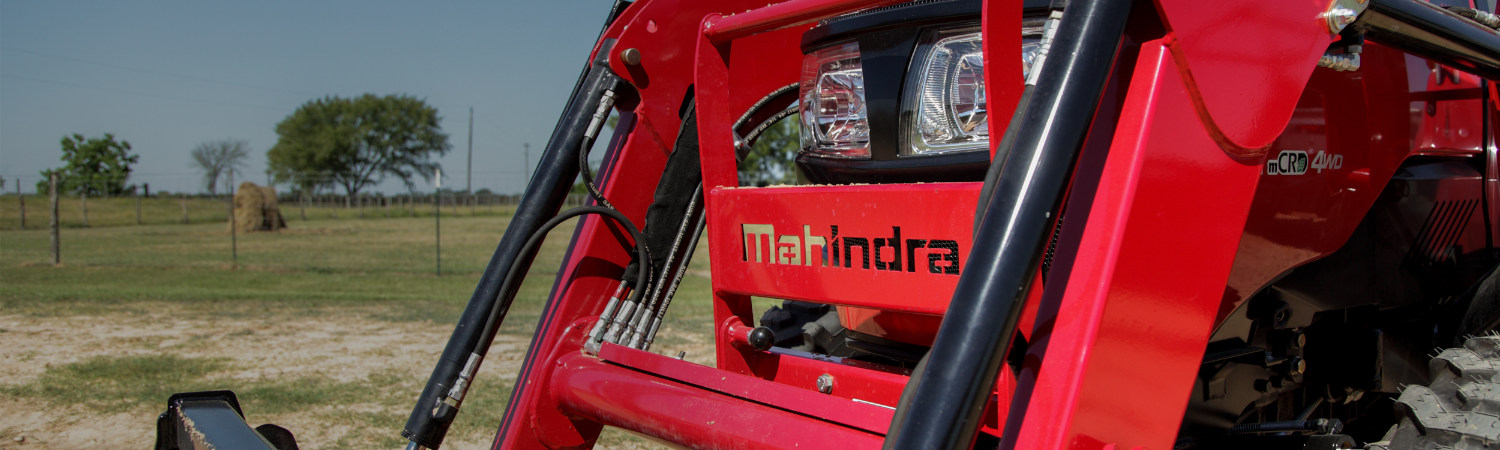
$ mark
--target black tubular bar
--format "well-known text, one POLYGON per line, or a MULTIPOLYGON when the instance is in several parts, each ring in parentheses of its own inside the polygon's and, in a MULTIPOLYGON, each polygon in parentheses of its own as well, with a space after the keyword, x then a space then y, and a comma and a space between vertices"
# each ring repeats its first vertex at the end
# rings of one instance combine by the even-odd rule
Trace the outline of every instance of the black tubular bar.
MULTIPOLYGON (((1069 2, 1025 113, 1015 120, 1022 120, 1012 147, 998 152, 1007 155, 978 229, 968 265, 961 275, 926 364, 915 383, 910 384, 895 417, 885 447, 903 449, 943 449, 968 448, 974 439, 1006 350, 1010 347, 1019 315, 1044 250, 1068 180, 1101 99, 1121 45, 1124 28, 1130 14, 1131 2, 1104 0, 1077 0, 1069 2)), ((1021 415, 1012 414, 1010 420, 1020 420, 1021 415)))
POLYGON ((541 225, 558 213, 579 170, 578 147, 583 144, 585 130, 605 91, 618 85, 620 79, 609 70, 606 61, 610 45, 602 45, 595 61, 586 68, 549 140, 547 147, 514 215, 445 348, 402 433, 412 443, 425 448, 438 448, 453 420, 453 414, 437 415, 434 408, 456 383, 471 353, 483 357, 492 342, 482 339, 485 324, 491 311, 499 308, 501 315, 494 324, 498 328, 521 283, 516 283, 506 292, 500 292, 504 278, 512 265, 531 266, 535 255, 520 255, 522 247, 541 225))
POLYGON ((1364 31, 1368 39, 1421 56, 1433 59, 1443 64, 1471 71, 1489 79, 1500 79, 1500 33, 1427 2, 1408 0, 1371 0, 1367 9, 1353 26, 1364 31))

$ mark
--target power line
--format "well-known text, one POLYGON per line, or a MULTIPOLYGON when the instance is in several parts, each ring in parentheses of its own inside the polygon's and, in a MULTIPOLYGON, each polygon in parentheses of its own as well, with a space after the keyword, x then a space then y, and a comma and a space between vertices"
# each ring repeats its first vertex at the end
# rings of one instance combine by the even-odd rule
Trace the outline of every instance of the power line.
POLYGON ((131 67, 67 56, 5 46, 0 46, 0 50, 24 53, 42 57, 98 66, 159 76, 176 78, 244 88, 278 92, 305 97, 316 97, 318 94, 289 90, 280 88, 207 78, 131 67))

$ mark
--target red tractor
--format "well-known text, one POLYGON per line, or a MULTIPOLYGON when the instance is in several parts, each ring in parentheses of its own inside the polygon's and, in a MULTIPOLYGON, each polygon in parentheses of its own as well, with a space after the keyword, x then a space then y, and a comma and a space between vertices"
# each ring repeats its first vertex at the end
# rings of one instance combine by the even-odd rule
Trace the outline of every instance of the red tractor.
POLYGON ((496 448, 591 447, 606 424, 675 445, 698 448, 1319 448, 1500 448, 1500 298, 1500 160, 1499 25, 1493 0, 1438 4, 1412 0, 1156 1, 747 1, 642 0, 616 3, 520 206, 402 433, 415 449, 439 447, 547 229, 581 215, 497 434, 496 448), (711 267, 716 367, 698 365, 648 351, 700 239, 706 239, 711 267), (766 127, 790 116, 799 121, 802 145, 794 166, 809 183, 793 186, 741 187, 737 166, 766 127), (587 152, 610 112, 620 116, 597 177, 589 172, 587 152), (593 204, 557 214, 579 171, 593 204), (754 311, 751 297, 786 300, 771 311, 754 311))

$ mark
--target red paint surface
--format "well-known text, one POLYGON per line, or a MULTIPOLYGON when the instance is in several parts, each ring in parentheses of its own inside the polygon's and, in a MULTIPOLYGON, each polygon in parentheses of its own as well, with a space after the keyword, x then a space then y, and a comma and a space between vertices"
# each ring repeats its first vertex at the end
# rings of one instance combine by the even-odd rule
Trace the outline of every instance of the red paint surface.
POLYGON ((1338 156, 1342 166, 1308 170, 1302 175, 1262 175, 1217 320, 1222 320, 1265 285, 1291 269, 1323 257, 1343 247, 1400 165, 1413 156, 1463 156, 1479 154, 1483 146, 1482 101, 1477 78, 1369 41, 1365 46, 1362 69, 1357 72, 1315 71, 1285 131, 1272 144, 1265 158, 1274 159, 1285 150, 1338 156))
MULTIPOLYGON (((556 385, 554 391, 558 401, 570 414, 592 418, 663 440, 695 448, 764 449, 809 448, 878 448, 882 441, 881 435, 843 426, 830 426, 822 420, 681 382, 626 368, 578 354, 561 357, 551 375, 556 385)), ((517 443, 516 448, 532 447, 517 443)))
MULTIPOLYGON (((1012 405, 1011 414, 1024 413, 1014 448, 1098 448, 1108 445, 1171 448, 1231 264, 1257 178, 1258 164, 1241 164, 1223 153, 1202 127, 1193 126, 1195 113, 1189 93, 1162 41, 1144 43, 1126 94, 1124 109, 1089 208, 1088 222, 1067 224, 1059 253, 1077 255, 1056 264, 1072 268, 1065 283, 1045 293, 1043 302, 1060 302, 1059 314, 1038 316, 1036 340, 1020 378, 1021 389, 1031 391, 1026 405, 1012 405)), ((1076 191, 1071 206, 1091 195, 1076 191)))
POLYGON ((1178 0, 1155 0, 1170 35, 1168 43, 1191 99, 1210 135, 1228 152, 1238 157, 1257 157, 1280 133, 1290 117, 1297 99, 1318 59, 1336 36, 1329 33, 1325 21, 1320 15, 1331 2, 1324 0, 1287 0, 1269 4, 1252 2, 1178 0))

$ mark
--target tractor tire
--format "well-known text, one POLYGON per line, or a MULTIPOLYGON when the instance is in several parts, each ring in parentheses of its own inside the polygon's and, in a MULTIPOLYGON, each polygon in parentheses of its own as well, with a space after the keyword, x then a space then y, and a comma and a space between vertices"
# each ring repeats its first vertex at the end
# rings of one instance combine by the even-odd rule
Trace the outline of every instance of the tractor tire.
POLYGON ((1500 369, 1500 335, 1469 338, 1461 348, 1445 349, 1429 363, 1431 382, 1426 386, 1407 386, 1396 401, 1396 412, 1400 420, 1381 442, 1371 444, 1366 448, 1387 450, 1466 449, 1500 449, 1500 369))

